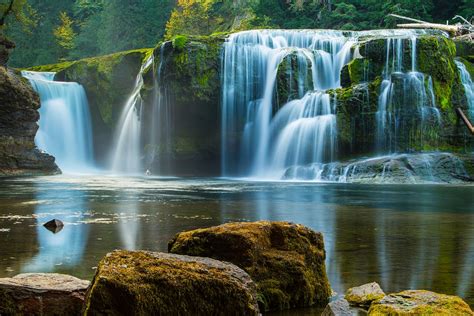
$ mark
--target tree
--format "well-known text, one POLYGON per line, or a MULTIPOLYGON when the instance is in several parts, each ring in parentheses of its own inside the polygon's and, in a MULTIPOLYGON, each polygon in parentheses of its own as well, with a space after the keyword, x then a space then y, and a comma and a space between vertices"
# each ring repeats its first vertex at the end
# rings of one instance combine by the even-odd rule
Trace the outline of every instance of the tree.
POLYGON ((20 24, 26 28, 29 27, 34 26, 35 22, 34 18, 34 11, 31 6, 27 2, 27 0, 0 0, 0 30, 4 28, 6 24, 8 16, 13 16, 20 24))
POLYGON ((66 12, 61 12, 59 17, 61 24, 56 27, 53 32, 58 45, 62 48, 63 52, 61 58, 65 58, 68 52, 74 48, 74 41, 76 34, 73 29, 72 24, 73 26, 73 21, 69 17, 66 12))

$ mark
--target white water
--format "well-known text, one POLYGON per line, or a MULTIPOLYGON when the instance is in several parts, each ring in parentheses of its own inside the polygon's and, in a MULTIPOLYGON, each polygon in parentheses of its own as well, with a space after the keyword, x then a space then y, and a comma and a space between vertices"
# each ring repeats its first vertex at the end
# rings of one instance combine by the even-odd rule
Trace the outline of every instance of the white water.
POLYGON ((408 31, 403 37, 391 38, 386 38, 386 53, 385 64, 378 102, 378 110, 376 114, 376 143, 378 153, 386 154, 410 149, 414 141, 422 147, 424 132, 430 128, 437 129, 441 124, 441 116, 439 110, 436 106, 432 81, 431 77, 417 71, 416 62, 417 57, 416 50, 416 33, 408 31), (411 58, 410 67, 404 67, 403 54, 405 44, 410 42, 411 58), (412 131, 419 127, 422 131, 419 137, 409 135, 408 131, 412 131))
POLYGON ((111 158, 111 165, 112 171, 119 173, 128 173, 130 174, 143 173, 143 167, 141 133, 141 121, 142 99, 140 93, 144 83, 142 75, 153 63, 153 56, 152 54, 142 66, 136 78, 134 88, 123 109, 119 119, 114 139, 114 145, 111 158))
POLYGON ((63 82, 53 81, 55 73, 51 72, 42 72, 22 71, 22 75, 29 80, 33 87, 38 93, 41 101, 39 127, 35 140, 37 146, 55 157, 57 165, 65 172, 85 172, 89 171, 94 167, 93 154, 92 128, 88 102, 84 89, 80 84, 73 82, 63 82))
MULTIPOLYGON (((277 179, 282 177, 288 167, 312 164, 322 166, 335 162, 337 137, 336 114, 337 100, 330 98, 326 90, 340 87, 340 74, 343 66, 352 59, 361 57, 358 48, 359 40, 364 40, 371 36, 386 38, 386 61, 378 104, 376 142, 381 153, 395 152, 404 139, 399 139, 400 130, 420 125, 423 130, 439 126, 441 118, 436 106, 431 78, 417 71, 416 37, 426 31, 400 30, 388 30, 364 32, 344 32, 325 30, 255 30, 232 34, 224 45, 222 60, 222 175, 227 176, 245 176, 277 179), (287 66, 285 75, 289 78, 289 100, 281 100, 277 87, 279 75, 278 67, 287 66), (404 69, 403 52, 405 42, 411 43, 411 64, 408 69, 404 69), (416 120, 407 119, 415 113, 416 120)), ((424 139, 415 139, 420 146, 424 139)))
POLYGON ((280 177, 285 168, 295 163, 322 162, 333 156, 336 125, 334 106, 324 90, 340 87, 340 70, 351 58, 350 49, 354 40, 336 31, 317 31, 255 30, 232 34, 224 45, 223 62, 222 163, 223 175, 247 175, 259 177, 280 177), (300 98, 287 103, 280 109, 275 109, 276 101, 275 95, 278 69, 283 60, 294 53, 297 60, 296 69, 289 69, 290 77, 298 74, 297 96, 300 98), (243 133, 242 142, 237 145, 234 141, 243 133), (304 92, 311 79, 312 85, 304 92), (310 142, 316 142, 314 146, 310 142))
POLYGON ((463 84, 468 104, 469 115, 472 121, 473 119, 474 121, 474 82, 473 82, 469 72, 467 70, 465 66, 462 62, 456 60, 455 62, 458 68, 460 75, 461 79, 461 83, 463 84))

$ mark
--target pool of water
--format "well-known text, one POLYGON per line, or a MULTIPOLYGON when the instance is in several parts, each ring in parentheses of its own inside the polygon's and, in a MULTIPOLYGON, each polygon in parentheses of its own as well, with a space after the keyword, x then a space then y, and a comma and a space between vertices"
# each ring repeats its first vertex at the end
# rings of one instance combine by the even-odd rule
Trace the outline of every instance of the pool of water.
POLYGON ((177 232, 234 221, 283 220, 303 224, 323 233, 327 255, 326 264, 331 285, 336 292, 342 293, 348 288, 376 280, 387 293, 408 289, 425 289, 462 296, 472 307, 474 303, 474 186, 414 185, 370 185, 313 183, 257 182, 221 179, 141 178, 129 178, 106 176, 61 176, 21 179, 4 179, 0 181, 0 278, 33 271, 66 273, 90 280, 99 260, 112 249, 140 249, 166 251, 168 242, 177 232), (61 219, 65 224, 64 229, 55 235, 41 225, 52 218, 61 219))

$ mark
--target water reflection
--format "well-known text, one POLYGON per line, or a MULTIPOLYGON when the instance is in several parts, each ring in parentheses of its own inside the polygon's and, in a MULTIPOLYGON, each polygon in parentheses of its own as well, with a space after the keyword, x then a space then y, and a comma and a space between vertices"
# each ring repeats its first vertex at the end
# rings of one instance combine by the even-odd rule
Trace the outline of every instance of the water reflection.
POLYGON ((39 246, 39 252, 30 261, 23 265, 22 272, 49 272, 64 268, 72 268, 81 263, 86 247, 89 229, 88 225, 80 224, 83 218, 88 209, 88 202, 86 201, 82 192, 73 188, 65 186, 58 191, 56 188, 44 187, 40 185, 37 189, 36 194, 36 200, 45 201, 36 206, 34 213, 37 223, 36 229, 39 246), (44 227, 42 224, 56 218, 64 222, 65 226, 61 231, 55 234, 44 227))
POLYGON ((15 182, 15 188, 0 185, 0 227, 12 232, 0 232, 0 277, 11 275, 4 269, 17 266, 10 261, 2 261, 1 257, 25 258, 22 271, 53 271, 73 274, 83 278, 91 278, 100 259, 106 253, 117 248, 167 251, 167 242, 180 231, 216 225, 231 221, 282 220, 303 224, 324 234, 327 258, 326 263, 329 279, 334 290, 340 294, 350 287, 373 281, 379 282, 387 293, 411 288, 424 289, 459 295, 474 304, 474 186, 451 186, 425 185, 387 186, 249 182, 209 179, 77 178, 59 177, 15 182), (27 217, 32 213, 32 204, 34 209, 36 236, 24 226, 15 225, 15 214, 27 217), (63 220, 66 224, 63 230, 55 235, 39 225, 53 218, 63 220), (17 199, 38 202, 34 204, 17 203, 17 199), (38 251, 31 246, 37 239, 39 246, 38 251), (14 240, 16 248, 8 245, 8 240, 14 240), (25 232, 25 237, 18 234, 19 230, 25 232))

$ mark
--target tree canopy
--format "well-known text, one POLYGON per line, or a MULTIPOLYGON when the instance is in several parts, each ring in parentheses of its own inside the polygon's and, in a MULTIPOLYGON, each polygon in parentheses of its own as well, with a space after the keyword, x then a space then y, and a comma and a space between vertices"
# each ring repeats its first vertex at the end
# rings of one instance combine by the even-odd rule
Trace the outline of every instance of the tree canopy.
POLYGON ((474 7, 471 0, 268 0, 66 0, 0 0, 0 18, 12 2, 12 10, 5 19, 7 35, 16 43, 17 48, 11 56, 10 65, 19 67, 50 63, 63 59, 73 59, 106 54, 129 49, 155 46, 158 42, 181 34, 198 35, 206 35, 218 32, 258 28, 330 28, 348 30, 387 28, 394 27, 397 21, 387 15, 391 13, 396 13, 433 22, 445 23, 459 13, 470 20, 474 14, 474 7))

